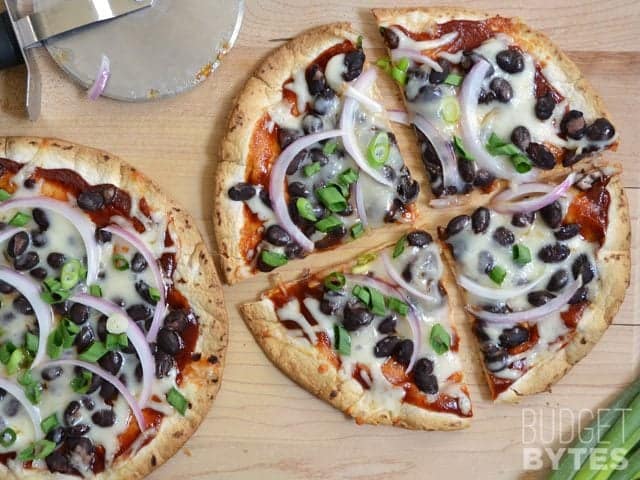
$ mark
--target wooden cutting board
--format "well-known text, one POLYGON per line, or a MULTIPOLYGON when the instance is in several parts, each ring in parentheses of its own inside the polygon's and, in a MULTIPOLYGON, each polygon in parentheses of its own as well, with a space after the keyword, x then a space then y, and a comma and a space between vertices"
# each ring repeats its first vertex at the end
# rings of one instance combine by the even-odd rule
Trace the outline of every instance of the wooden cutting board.
MULTIPOLYGON (((225 289, 230 325, 229 355, 220 395, 199 431, 176 456, 150 478, 230 479, 429 478, 529 479, 545 477, 542 471, 524 471, 523 446, 556 446, 574 434, 580 418, 588 420, 590 411, 606 404, 623 386, 640 373, 640 294, 637 290, 639 251, 634 241, 632 283, 620 313, 595 349, 553 388, 553 392, 527 398, 519 405, 493 405, 474 357, 464 362, 474 402, 475 419, 472 428, 461 432, 413 432, 387 427, 360 426, 303 390, 274 368, 254 342, 238 314, 237 305, 253 299, 270 284, 266 276, 225 289)), ((108 150, 130 162, 149 175, 195 216, 215 256, 211 211, 214 204, 213 184, 220 142, 231 103, 250 72, 269 51, 306 28, 327 22, 350 20, 364 35, 369 59, 385 55, 369 10, 372 6, 397 5, 395 1, 295 0, 247 0, 245 20, 238 44, 225 59, 220 69, 198 89, 177 98, 150 104, 125 104, 103 99, 91 104, 83 91, 71 84, 44 53, 37 56, 43 74, 42 117, 36 124, 26 120, 23 108, 25 73, 21 67, 0 74, 0 134, 52 136, 108 150)), ((611 158, 624 163, 624 182, 630 202, 632 227, 637 232, 640 203, 640 162, 634 152, 640 152, 640 95, 640 3, 636 0, 595 1, 548 0, 466 2, 466 6, 524 18, 530 25, 547 33, 577 64, 602 95, 621 134, 621 147, 611 158)), ((353 257, 371 246, 363 241, 326 256, 308 259, 283 272, 284 279, 299 275, 301 270, 353 257)), ((403 148, 416 177, 424 178, 406 132, 399 131, 403 148)), ((400 105, 395 89, 387 83, 386 104, 400 105)), ((376 241, 393 241, 394 234, 377 235, 376 241)), ((438 218, 420 218, 434 225, 438 218)), ((406 5, 427 3, 406 1, 406 5)))

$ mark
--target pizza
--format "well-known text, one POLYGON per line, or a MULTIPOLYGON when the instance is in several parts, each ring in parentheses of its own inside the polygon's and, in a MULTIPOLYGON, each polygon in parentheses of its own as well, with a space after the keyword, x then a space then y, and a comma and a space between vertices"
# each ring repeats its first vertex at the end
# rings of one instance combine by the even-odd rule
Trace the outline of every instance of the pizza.
POLYGON ((227 321, 214 266, 192 219, 135 169, 109 154, 56 140, 18 137, 0 139, 0 325, 0 477, 5 478, 67 478, 91 476, 98 479, 139 479, 167 460, 190 437, 204 417, 219 388, 227 340, 227 321))
POLYGON ((291 283, 282 284, 264 294, 260 301, 243 305, 241 310, 252 333, 271 360, 288 375, 308 390, 362 423, 397 425, 412 429, 441 430, 461 429, 468 426, 472 413, 468 389, 464 382, 459 352, 459 337, 454 324, 447 290, 451 280, 443 263, 439 243, 425 230, 413 230, 400 238, 394 246, 364 254, 354 261, 291 283))
POLYGON ((272 54, 249 79, 232 109, 227 134, 223 140, 217 180, 214 218, 218 248, 226 281, 232 283, 258 272, 269 272, 295 259, 316 251, 326 250, 361 237, 370 229, 397 222, 411 222, 416 216, 415 202, 420 188, 404 163, 384 109, 377 100, 374 85, 376 70, 367 66, 360 39, 347 24, 335 24, 310 30, 287 43, 272 54))
POLYGON ((518 19, 495 16, 458 8, 377 9, 373 10, 391 58, 378 63, 391 73, 401 87, 408 114, 399 120, 412 124, 416 131, 424 164, 429 174, 432 192, 437 198, 431 205, 438 207, 474 201, 476 196, 496 188, 497 183, 521 183, 567 175, 570 166, 587 164, 602 151, 617 149, 618 136, 601 100, 573 62, 544 35, 532 30, 518 19))

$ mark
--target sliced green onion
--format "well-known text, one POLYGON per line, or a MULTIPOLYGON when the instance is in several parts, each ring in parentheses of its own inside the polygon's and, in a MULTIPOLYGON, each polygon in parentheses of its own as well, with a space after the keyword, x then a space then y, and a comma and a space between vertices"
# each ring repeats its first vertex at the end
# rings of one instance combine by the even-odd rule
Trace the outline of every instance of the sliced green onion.
POLYGON ((362 48, 363 42, 363 36, 361 35, 360 34, 357 38, 356 45, 359 50, 363 49, 362 48))
POLYGON ((378 132, 369 143, 367 150, 367 160, 370 165, 375 168, 380 168, 386 163, 389 157, 390 153, 391 144, 389 136, 386 132, 378 132))
POLYGON ((40 402, 43 389, 42 384, 34 379, 30 370, 27 370, 20 375, 17 380, 20 385, 22 385, 26 396, 32 404, 36 405, 40 402))
POLYGON ((464 147, 463 143, 461 138, 457 136, 454 136, 454 148, 459 156, 466 160, 471 161, 475 161, 474 157, 469 154, 464 147))
POLYGON ((313 207, 309 201, 305 198, 301 197, 296 200, 296 207, 298 212, 301 217, 305 219, 313 222, 317 221, 317 218, 313 211, 313 207))
POLYGON ((532 168, 532 163, 529 158, 522 154, 518 154, 511 157, 511 161, 515 168, 518 173, 525 173, 529 172, 532 168))
POLYGON ((34 460, 41 460, 47 457, 54 451, 56 447, 56 443, 48 440, 43 439, 33 443, 28 447, 21 451, 18 455, 17 459, 23 462, 34 460))
POLYGON ((26 225, 31 220, 30 216, 26 214, 21 212, 17 212, 11 219, 8 223, 12 226, 17 227, 22 227, 26 225))
POLYGON ((388 308, 403 316, 407 315, 409 311, 409 305, 406 303, 394 297, 387 297, 387 304, 388 308))
POLYGON ((52 430, 58 426, 60 425, 56 413, 53 413, 53 414, 47 417, 43 420, 42 419, 41 425, 42 431, 46 434, 47 434, 52 430))
POLYGON ((363 266, 368 264, 372 262, 377 259, 377 254, 372 252, 368 252, 359 256, 356 260, 356 265, 359 266, 363 266))
POLYGON ((454 86, 459 86, 462 84, 463 78, 462 76, 454 73, 450 73, 445 79, 443 83, 454 86))
POLYGON ((407 73, 396 67, 391 67, 390 74, 393 79, 399 84, 401 85, 405 85, 407 80, 407 73))
POLYGON ((381 292, 375 288, 369 287, 369 292, 371 297, 370 304, 370 308, 369 306, 370 311, 376 315, 382 316, 386 313, 385 298, 381 292))
POLYGON ((369 306, 371 300, 371 296, 368 289, 359 285, 355 285, 352 290, 352 294, 361 301, 361 302, 367 306, 369 306))
POLYGON ((266 250, 262 250, 261 255, 261 260, 267 265, 273 267, 279 267, 284 265, 288 262, 288 258, 283 254, 266 250))
POLYGON ((492 281, 497 284, 500 285, 502 284, 507 274, 507 272, 503 267, 499 266, 494 266, 490 272, 488 274, 492 281))
POLYGON ((430 337, 430 344, 437 355, 441 355, 449 350, 451 345, 451 337, 441 324, 437 323, 431 328, 430 337))
POLYGON ((8 341, 0 346, 0 362, 5 365, 9 362, 11 355, 17 348, 12 342, 8 341))
POLYGON ((60 329, 54 329, 50 334, 47 340, 47 355, 54 360, 59 358, 64 350, 63 345, 63 341, 60 329))
POLYGON ((376 65, 387 73, 391 73, 391 61, 387 58, 381 58, 376 61, 376 65))
POLYGON ((160 292, 157 288, 153 287, 150 287, 148 291, 151 299, 156 302, 160 300, 161 297, 160 292))
POLYGON ((102 297, 102 291, 100 286, 96 284, 94 284, 89 287, 89 294, 95 297, 102 297))
POLYGON ((64 264, 61 270, 60 280, 60 284, 63 290, 68 290, 72 289, 81 279, 82 264, 79 260, 75 259, 71 259, 64 264))
POLYGON ((338 145, 336 141, 334 140, 330 140, 325 143, 323 147, 322 151, 325 155, 329 155, 333 154, 336 150, 338 145))
POLYGON ((25 347, 26 351, 30 353, 33 356, 35 356, 37 352, 39 344, 39 337, 29 332, 25 333, 25 347))
POLYGON ((21 347, 12 352, 9 360, 6 366, 7 372, 9 375, 13 375, 23 366, 27 358, 25 351, 21 347))
POLYGON ((188 406, 188 402, 184 396, 174 387, 173 386, 166 396, 168 403, 172 406, 183 416, 185 415, 188 406))
POLYGON ((123 255, 119 254, 115 254, 112 258, 112 263, 115 269, 119 271, 125 271, 129 269, 130 267, 129 263, 125 257, 123 255))
POLYGON ((531 253, 529 248, 522 244, 517 244, 512 247, 513 258, 516 263, 520 265, 524 265, 531 262, 531 253))
POLYGON ((339 174, 338 179, 340 183, 345 185, 349 185, 356 182, 358 178, 358 172, 352 169, 353 168, 349 168, 339 174))
POLYGON ((326 207, 332 212, 341 212, 346 209, 348 204, 345 198, 335 186, 327 186, 316 190, 316 195, 322 204, 326 207))
POLYGON ((343 225, 343 223, 335 216, 331 215, 331 216, 325 218, 315 223, 315 228, 324 233, 334 229, 343 225))
POLYGON ((340 291, 344 287, 346 283, 346 279, 344 275, 340 272, 331 272, 324 280, 324 285, 327 289, 335 292, 340 291))
POLYGON ((403 57, 396 63, 396 67, 400 70, 406 73, 410 65, 410 61, 408 57, 403 57))
POLYGON ((87 362, 94 363, 104 356, 108 352, 105 346, 102 342, 96 341, 86 350, 78 356, 79 359, 87 362))
POLYGON ((305 166, 304 165, 303 171, 305 176, 307 177, 311 177, 318 173, 321 169, 321 166, 319 162, 314 162, 305 166))
POLYGON ((121 348, 126 348, 129 346, 129 342, 128 337, 126 333, 116 334, 108 333, 105 344, 107 350, 111 351, 115 351, 121 348))
POLYGON ((71 292, 63 287, 61 281, 51 277, 44 280, 43 283, 44 287, 45 287, 41 293, 41 297, 46 303, 50 304, 54 304, 63 302, 71 296, 71 292))
POLYGON ((0 445, 5 448, 9 447, 14 444, 17 438, 17 434, 13 429, 9 428, 5 428, 0 434, 0 445))
POLYGON ((517 146, 501 138, 492 132, 485 147, 490 154, 498 156, 506 156, 510 158, 513 165, 518 173, 528 173, 532 168, 532 162, 517 146))
POLYGON ((351 352, 351 339, 349 333, 342 325, 336 324, 334 326, 335 346, 336 350, 342 355, 348 356, 351 352))
POLYGON ((396 243, 394 247, 394 249, 392 253, 392 257, 395 258, 399 257, 404 251, 406 247, 407 236, 403 235, 396 243))
POLYGON ((82 370, 80 374, 76 376, 71 380, 70 385, 73 391, 77 393, 83 394, 87 393, 91 386, 93 377, 92 373, 86 370, 82 370))
POLYGON ((447 123, 454 124, 459 120, 461 111, 459 103, 456 97, 452 96, 448 96, 443 99, 441 103, 441 113, 442 117, 447 123))
POLYGON ((351 227, 351 236, 355 239, 356 239, 362 236, 364 232, 364 228, 361 222, 358 222, 351 227))
POLYGON ((11 198, 11 194, 6 191, 7 190, 1 189, 0 190, 0 201, 5 201, 11 198))

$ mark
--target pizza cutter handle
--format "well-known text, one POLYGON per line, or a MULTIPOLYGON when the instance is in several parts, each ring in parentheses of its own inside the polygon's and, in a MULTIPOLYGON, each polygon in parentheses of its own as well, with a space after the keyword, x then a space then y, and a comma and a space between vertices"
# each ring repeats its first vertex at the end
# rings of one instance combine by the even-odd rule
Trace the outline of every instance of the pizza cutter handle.
POLYGON ((0 69, 3 69, 15 66, 24 63, 24 59, 7 11, 0 13, 0 69))

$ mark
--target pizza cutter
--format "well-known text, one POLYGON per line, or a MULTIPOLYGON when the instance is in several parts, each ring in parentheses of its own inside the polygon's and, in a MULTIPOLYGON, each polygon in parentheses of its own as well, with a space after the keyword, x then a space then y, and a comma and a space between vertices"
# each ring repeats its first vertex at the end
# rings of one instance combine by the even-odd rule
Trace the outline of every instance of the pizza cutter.
POLYGON ((102 95, 118 100, 135 102, 153 100, 171 96, 193 88, 209 76, 219 65, 222 58, 233 45, 238 35, 242 21, 244 0, 4 0, 7 11, 0 15, 0 69, 23 63, 27 65, 27 110, 30 118, 36 121, 40 112, 40 76, 33 54, 33 47, 44 46, 57 64, 74 80, 85 88, 89 88, 104 69, 101 65, 104 57, 108 59, 110 76, 102 95))

